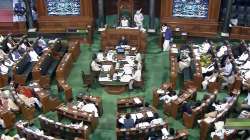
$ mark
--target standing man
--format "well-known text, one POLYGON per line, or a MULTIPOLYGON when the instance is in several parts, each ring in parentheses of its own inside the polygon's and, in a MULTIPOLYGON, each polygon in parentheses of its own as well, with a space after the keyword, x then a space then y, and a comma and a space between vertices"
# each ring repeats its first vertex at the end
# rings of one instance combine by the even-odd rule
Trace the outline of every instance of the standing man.
POLYGON ((144 16, 143 15, 141 12, 142 9, 138 10, 137 10, 134 16, 134 21, 136 25, 138 28, 138 29, 143 30, 144 30, 143 25, 144 16))
POLYGON ((164 25, 162 28, 164 40, 163 47, 163 51, 168 51, 170 47, 170 42, 172 38, 172 31, 169 27, 164 25))

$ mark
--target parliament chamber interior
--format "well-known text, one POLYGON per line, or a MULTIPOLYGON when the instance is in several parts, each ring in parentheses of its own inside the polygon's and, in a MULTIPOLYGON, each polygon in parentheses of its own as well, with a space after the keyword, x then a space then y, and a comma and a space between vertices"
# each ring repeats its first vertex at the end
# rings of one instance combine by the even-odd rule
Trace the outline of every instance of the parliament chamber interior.
POLYGON ((0 0, 0 140, 250 140, 250 0, 0 0))

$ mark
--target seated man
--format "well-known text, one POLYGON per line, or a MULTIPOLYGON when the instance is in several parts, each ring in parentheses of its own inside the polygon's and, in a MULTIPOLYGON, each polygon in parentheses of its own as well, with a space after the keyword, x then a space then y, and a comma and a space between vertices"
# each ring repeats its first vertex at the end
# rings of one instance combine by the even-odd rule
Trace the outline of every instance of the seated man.
POLYGON ((185 47, 180 51, 179 62, 178 60, 179 66, 179 72, 182 73, 183 69, 190 67, 191 63, 191 58, 189 54, 190 52, 188 48, 188 47, 189 46, 185 47))
POLYGON ((189 114, 192 114, 192 109, 193 109, 201 105, 201 101, 197 100, 199 101, 193 102, 192 101, 186 102, 185 100, 182 106, 182 112, 185 112, 189 114))
POLYGON ((169 93, 161 97, 160 96, 160 100, 164 100, 166 104, 167 103, 171 103, 170 102, 177 99, 178 97, 176 93, 176 91, 172 90, 170 90, 169 93))
MULTIPOLYGON (((0 48, 0 60, 2 60, 7 56, 9 55, 7 54, 0 48)), ((1 45, 0 44, 0 46, 1 46, 1 45)))
POLYGON ((233 55, 235 59, 238 59, 246 50, 247 52, 247 45, 243 39, 240 44, 237 46, 231 48, 232 50, 233 55))
POLYGON ((135 127, 135 123, 133 119, 132 119, 130 114, 126 114, 124 121, 123 127, 126 129, 133 128, 135 127))
POLYGON ((219 72, 213 71, 209 72, 207 72, 204 76, 204 80, 202 82, 202 86, 204 90, 206 90, 209 83, 216 82, 217 79, 219 74, 217 73, 219 72))
POLYGON ((240 58, 237 58, 235 62, 236 62, 237 65, 241 65, 245 63, 247 60, 249 56, 250 58, 249 53, 248 51, 244 51, 239 57, 240 58))
POLYGON ((35 52, 33 48, 29 48, 28 51, 29 55, 31 59, 30 61, 32 62, 36 62, 40 59, 39 55, 35 52))
POLYGON ((199 52, 202 54, 207 54, 211 48, 211 45, 208 41, 207 39, 204 43, 203 41, 203 45, 202 43, 201 47, 199 47, 199 52))
POLYGON ((91 113, 95 113, 94 114, 95 117, 99 117, 98 112, 98 110, 96 106, 94 105, 96 104, 90 103, 78 102, 77 107, 77 109, 91 113))
POLYGON ((159 117, 159 114, 158 113, 154 113, 154 117, 152 121, 151 119, 150 125, 157 125, 163 123, 163 119, 159 117))
POLYGON ((231 85, 234 83, 235 79, 234 73, 233 66, 229 58, 227 58, 225 64, 226 65, 222 68, 222 72, 221 74, 223 78, 222 89, 226 86, 231 85))
POLYGON ((24 42, 20 44, 18 48, 20 54, 22 55, 26 52, 28 51, 29 47, 27 44, 29 43, 26 41, 27 42, 23 41, 24 42))
POLYGON ((10 68, 11 67, 15 64, 8 56, 5 56, 4 63, 4 65, 10 68))
POLYGON ((133 75, 132 74, 132 78, 129 83, 129 90, 132 90, 133 89, 133 85, 137 83, 140 83, 142 80, 141 74, 141 70, 136 68, 135 67, 135 71, 133 75))
POLYGON ((41 54, 43 51, 48 50, 48 45, 44 39, 45 38, 41 37, 40 38, 38 41, 37 45, 37 49, 34 50, 39 54, 41 54))
POLYGON ((129 21, 124 15, 121 19, 120 24, 121 27, 129 27, 129 21))
POLYGON ((219 48, 217 50, 216 56, 219 58, 221 58, 225 55, 227 55, 227 52, 228 50, 226 45, 224 45, 219 48))
POLYGON ((95 76, 99 76, 98 75, 101 70, 101 65, 98 63, 96 58, 95 57, 93 61, 92 59, 91 66, 91 71, 95 73, 95 76))
POLYGON ((9 73, 9 68, 6 66, 5 66, 3 61, 0 61, 0 74, 3 74, 4 75, 9 73))
POLYGON ((12 49, 11 55, 11 59, 15 62, 16 62, 22 58, 22 57, 17 48, 13 50, 12 49))
POLYGON ((128 42, 126 38, 124 37, 126 36, 122 36, 117 45, 119 46, 124 45, 128 45, 128 42))

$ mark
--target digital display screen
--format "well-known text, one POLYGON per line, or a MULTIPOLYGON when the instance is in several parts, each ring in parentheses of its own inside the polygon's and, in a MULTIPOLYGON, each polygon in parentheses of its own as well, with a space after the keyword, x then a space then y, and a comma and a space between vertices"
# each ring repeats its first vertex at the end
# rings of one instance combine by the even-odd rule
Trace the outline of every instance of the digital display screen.
POLYGON ((209 0, 173 0, 173 15, 174 17, 191 18, 207 18, 208 16, 208 14, 209 0))
POLYGON ((80 0, 46 0, 48 15, 51 16, 80 16, 80 0))

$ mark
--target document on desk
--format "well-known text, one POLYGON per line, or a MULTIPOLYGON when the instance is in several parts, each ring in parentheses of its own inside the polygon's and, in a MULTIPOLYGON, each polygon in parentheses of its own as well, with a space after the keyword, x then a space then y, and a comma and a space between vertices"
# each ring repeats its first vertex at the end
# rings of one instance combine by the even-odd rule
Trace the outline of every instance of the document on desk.
POLYGON ((133 69, 129 64, 125 64, 123 68, 123 69, 126 75, 127 74, 132 74, 133 73, 133 69))
POLYGON ((38 88, 34 88, 35 93, 36 92, 38 92, 42 89, 38 88))
POLYGON ((125 83, 129 82, 132 78, 132 76, 130 75, 123 75, 120 79, 121 82, 125 82, 125 83))
POLYGON ((161 131, 164 136, 168 136, 169 134, 168 130, 166 128, 162 128, 161 131))
POLYGON ((164 92, 165 91, 161 89, 157 89, 157 93, 159 94, 163 94, 164 92))
POLYGON ((106 72, 111 70, 112 65, 102 65, 102 70, 106 72))
POLYGON ((144 117, 142 113, 137 113, 136 115, 137 119, 140 119, 144 117))
POLYGON ((137 104, 141 104, 142 102, 139 98, 135 97, 134 100, 135 103, 137 104))
POLYGON ((113 80, 108 77, 99 77, 99 81, 102 82, 106 82, 104 81, 109 82, 113 80))
POLYGON ((147 113, 146 111, 147 116, 149 117, 153 117, 154 116, 152 111, 148 111, 147 113))
POLYGON ((178 49, 174 47, 175 48, 171 48, 171 52, 174 53, 178 53, 178 49))

